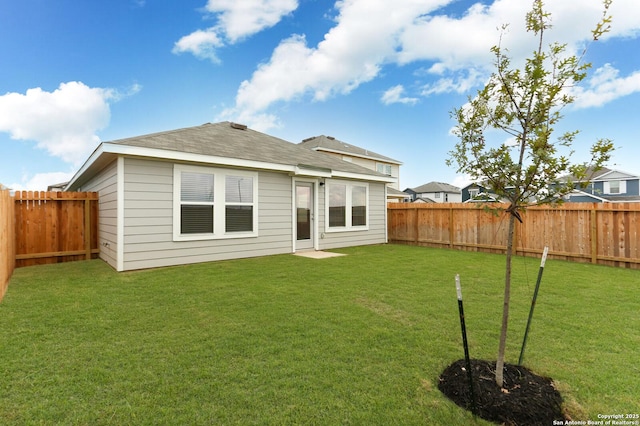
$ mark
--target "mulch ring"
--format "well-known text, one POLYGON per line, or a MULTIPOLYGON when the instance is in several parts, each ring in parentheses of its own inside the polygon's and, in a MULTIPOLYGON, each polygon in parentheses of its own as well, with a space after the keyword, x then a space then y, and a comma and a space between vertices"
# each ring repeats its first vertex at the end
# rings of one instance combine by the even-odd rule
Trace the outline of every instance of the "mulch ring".
MULTIPOLYGON (((536 375, 525 367, 508 364, 504 364, 504 387, 500 388, 495 381, 496 362, 471 359, 471 366, 476 407, 475 414, 484 419, 493 422, 519 426, 532 425, 552 425, 554 420, 566 420, 562 410, 562 397, 555 388, 551 379, 536 375)), ((463 358, 448 366, 440 375, 438 387, 441 392, 458 405, 473 412, 471 404, 468 376, 465 366, 465 362, 463 358)))

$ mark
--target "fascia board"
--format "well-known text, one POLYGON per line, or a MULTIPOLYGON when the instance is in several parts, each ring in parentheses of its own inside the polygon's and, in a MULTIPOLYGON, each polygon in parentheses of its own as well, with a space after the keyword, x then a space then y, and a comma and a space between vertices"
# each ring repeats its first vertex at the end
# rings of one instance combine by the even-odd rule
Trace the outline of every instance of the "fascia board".
POLYGON ((324 147, 314 147, 312 149, 318 152, 328 152, 347 156, 352 157, 356 157, 374 161, 398 165, 399 166, 404 163, 388 158, 382 158, 374 156, 361 154, 352 152, 333 149, 328 148, 324 147))
POLYGON ((96 160, 102 156, 104 152, 104 143, 101 143, 94 151, 91 155, 80 168, 71 179, 67 185, 66 184, 65 190, 69 190, 69 189, 74 187, 74 185, 79 178, 96 162, 96 160))
POLYGON ((336 178, 340 178, 362 180, 389 183, 393 183, 397 182, 397 178, 388 176, 377 176, 373 175, 363 174, 349 172, 335 171, 335 169, 332 173, 332 177, 336 178))

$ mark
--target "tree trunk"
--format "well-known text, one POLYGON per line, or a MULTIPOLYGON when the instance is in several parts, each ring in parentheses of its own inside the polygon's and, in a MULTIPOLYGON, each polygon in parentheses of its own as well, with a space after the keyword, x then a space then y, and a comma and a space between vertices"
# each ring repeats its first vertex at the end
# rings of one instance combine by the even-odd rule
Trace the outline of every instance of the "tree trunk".
POLYGON ((506 251, 506 265, 505 278, 504 297, 502 323, 496 367, 496 374, 495 379, 497 384, 502 388, 504 383, 503 375, 508 323, 510 300, 511 274, 512 257, 513 249, 515 225, 516 216, 511 213, 509 219, 507 246, 506 251))

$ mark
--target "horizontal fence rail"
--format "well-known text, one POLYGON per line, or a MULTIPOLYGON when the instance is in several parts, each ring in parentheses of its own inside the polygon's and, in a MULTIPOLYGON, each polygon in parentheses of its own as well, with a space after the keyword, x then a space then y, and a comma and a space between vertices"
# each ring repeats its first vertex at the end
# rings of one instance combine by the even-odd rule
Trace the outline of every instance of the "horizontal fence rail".
POLYGON ((97 258, 99 253, 97 229, 98 225, 98 193, 92 192, 39 192, 24 191, 16 192, 14 197, 15 219, 15 253, 16 267, 97 258))
MULTIPOLYGON (((566 203, 558 207, 544 206, 531 207, 521 214, 522 223, 516 222, 514 249, 518 255, 540 256, 545 246, 549 246, 549 258, 640 269, 640 203, 566 203)), ((388 205, 388 232, 389 242, 495 253, 506 253, 508 214, 504 211, 508 206, 504 204, 481 205, 466 203, 447 203, 421 204, 396 203, 388 205), (491 212, 487 208, 500 210, 491 212)))
POLYGON ((14 202, 8 190, 0 190, 0 301, 2 300, 9 284, 9 282, 15 267, 15 223, 14 202))

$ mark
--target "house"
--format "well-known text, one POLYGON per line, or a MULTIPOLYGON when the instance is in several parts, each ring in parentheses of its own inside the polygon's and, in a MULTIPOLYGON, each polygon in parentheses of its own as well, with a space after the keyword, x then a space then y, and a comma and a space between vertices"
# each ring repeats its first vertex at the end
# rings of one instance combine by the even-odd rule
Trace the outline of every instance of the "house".
POLYGON ((387 191, 387 202, 390 203, 405 203, 410 202, 410 195, 401 191, 395 189, 388 186, 387 191))
POLYGON ((495 194, 484 184, 482 182, 478 183, 472 183, 466 186, 461 189, 461 199, 463 203, 484 202, 500 202, 501 200, 499 196, 495 194))
POLYGON ((67 184, 69 183, 67 182, 62 182, 64 183, 60 183, 49 185, 48 184, 47 191, 50 192, 62 192, 67 184))
POLYGON ((590 179, 589 183, 584 183, 578 182, 574 191, 566 197, 566 201, 573 202, 640 202, 640 176, 616 170, 606 168, 602 168, 596 171, 587 171, 587 175, 590 179))
MULTIPOLYGON (((576 182, 576 188, 569 194, 564 197, 564 201, 571 202, 596 202, 600 203, 609 202, 640 202, 640 177, 632 174, 606 168, 602 168, 596 171, 588 168, 586 174, 588 178, 587 182, 576 181, 575 176, 567 176, 561 179, 565 181, 570 179, 576 182)), ((462 189, 462 198, 463 202, 490 201, 500 201, 500 197, 490 191, 487 186, 480 182, 470 184, 462 189)))
POLYGON ((394 177, 395 181, 388 186, 399 191, 399 169, 402 163, 397 160, 376 153, 341 141, 332 136, 326 136, 322 135, 303 140, 300 145, 318 152, 322 152, 336 157, 348 162, 362 166, 388 176, 394 177))
POLYGON ((395 181, 394 177, 250 129, 237 123, 222 122, 101 143, 67 185, 66 191, 99 191, 99 229, 100 257, 117 270, 122 271, 219 260, 382 243, 387 242, 386 185, 395 181))
POLYGON ((457 187, 446 183, 436 182, 430 182, 415 188, 408 188, 403 191, 411 196, 411 201, 414 202, 421 200, 418 202, 455 203, 462 202, 462 197, 461 190, 457 187))

